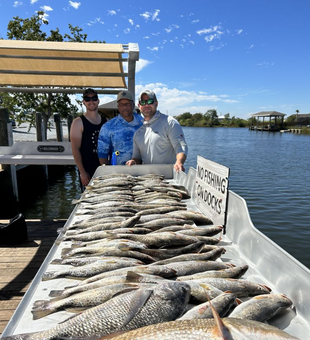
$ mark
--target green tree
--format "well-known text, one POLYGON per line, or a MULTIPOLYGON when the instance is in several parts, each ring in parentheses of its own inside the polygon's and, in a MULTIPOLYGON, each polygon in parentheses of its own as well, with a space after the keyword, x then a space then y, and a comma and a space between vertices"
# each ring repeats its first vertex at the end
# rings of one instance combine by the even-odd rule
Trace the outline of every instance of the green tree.
POLYGON ((219 124, 219 122, 217 112, 215 109, 212 109, 208 110, 205 114, 205 118, 209 125, 210 126, 220 125, 219 124))

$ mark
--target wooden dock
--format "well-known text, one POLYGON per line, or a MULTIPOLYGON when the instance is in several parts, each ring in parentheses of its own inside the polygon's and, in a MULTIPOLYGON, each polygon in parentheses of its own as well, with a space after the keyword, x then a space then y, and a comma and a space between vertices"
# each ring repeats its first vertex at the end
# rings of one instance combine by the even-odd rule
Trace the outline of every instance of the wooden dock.
MULTIPOLYGON (((55 219, 46 221, 42 220, 26 220, 28 232, 28 241, 17 246, 7 246, 0 243, 0 335, 2 334, 6 326, 31 283, 36 274, 57 237, 57 229, 63 227, 67 220, 57 220, 55 219)), ((8 220, 0 220, 0 223, 8 223, 8 220)))

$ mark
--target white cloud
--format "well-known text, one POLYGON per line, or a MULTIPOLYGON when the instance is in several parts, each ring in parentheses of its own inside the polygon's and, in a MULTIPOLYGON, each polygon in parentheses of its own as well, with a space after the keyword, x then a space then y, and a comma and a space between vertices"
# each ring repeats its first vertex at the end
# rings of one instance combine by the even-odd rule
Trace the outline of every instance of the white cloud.
POLYGON ((14 1, 13 7, 15 7, 15 8, 23 5, 23 2, 21 1, 14 1))
POLYGON ((130 32, 130 28, 128 28, 124 30, 124 34, 129 34, 130 32))
POLYGON ((178 27, 180 26, 173 24, 171 25, 167 28, 163 29, 168 33, 169 33, 174 29, 180 28, 178 27))
POLYGON ((200 20, 198 19, 194 20, 190 23, 194 24, 200 22, 200 20))
POLYGON ((262 63, 258 63, 257 65, 262 68, 267 68, 271 66, 274 66, 275 62, 270 62, 272 63, 266 62, 260 62, 262 63))
POLYGON ((157 51, 160 49, 157 47, 152 47, 154 48, 148 47, 146 48, 152 51, 157 51))
POLYGON ((98 23, 103 24, 105 23, 102 21, 101 22, 101 18, 94 18, 96 19, 92 20, 88 23, 87 24, 88 26, 92 26, 98 23))
MULTIPOLYGON (((48 21, 48 17, 50 16, 46 13, 44 13, 44 14, 39 16, 41 20, 49 22, 48 21)), ((38 13, 38 11, 35 12, 38 13)))
POLYGON ((144 21, 148 21, 151 18, 152 21, 160 21, 160 18, 159 20, 158 16, 160 12, 160 10, 155 10, 155 12, 153 13, 149 12, 145 12, 139 15, 141 16, 146 20, 144 21))
POLYGON ((242 33, 243 31, 243 29, 239 29, 239 31, 238 29, 236 33, 238 34, 238 35, 242 33))
POLYGON ((150 17, 151 15, 149 12, 145 12, 145 13, 139 15, 142 16, 147 22, 150 17))
POLYGON ((44 5, 44 6, 39 7, 44 11, 46 12, 49 11, 53 11, 53 9, 49 6, 44 5))
MULTIPOLYGON (((140 60, 136 62, 136 73, 140 72, 141 71, 153 62, 143 59, 138 59, 140 60)), ((127 63, 123 63, 123 68, 125 73, 129 72, 128 71, 128 63, 126 62, 127 63)))
POLYGON ((214 40, 215 39, 220 39, 221 35, 224 34, 220 29, 222 28, 219 26, 214 26, 207 29, 208 28, 205 28, 201 30, 196 31, 197 34, 200 35, 208 35, 204 37, 204 39, 206 42, 210 42, 214 40))
POLYGON ((108 15, 116 15, 116 11, 112 10, 108 10, 108 15))
POLYGON ((31 0, 30 3, 33 4, 37 2, 39 0, 31 0))
POLYGON ((152 16, 152 21, 157 20, 155 21, 160 21, 160 18, 159 20, 158 16, 160 12, 161 11, 157 9, 157 11, 156 9, 152 16))
POLYGON ((78 2, 69 1, 69 5, 76 9, 78 9, 81 4, 82 3, 78 2))
POLYGON ((144 85, 136 85, 135 91, 136 90, 137 97, 141 91, 145 89, 149 89, 154 91, 158 99, 159 103, 159 110, 163 112, 172 116, 176 116, 181 114, 185 112, 191 112, 192 114, 200 112, 203 113, 207 112, 210 109, 216 108, 215 103, 225 102, 226 103, 235 103, 238 101, 229 99, 227 95, 210 95, 204 92, 186 91, 180 90, 176 88, 170 88, 166 85, 162 83, 152 83, 144 85))
POLYGON ((134 25, 134 23, 132 19, 130 19, 128 20, 131 25, 134 25))
POLYGON ((211 27, 207 29, 205 28, 201 30, 195 32, 199 35, 206 34, 210 34, 210 33, 218 31, 220 28, 220 26, 215 26, 211 27))

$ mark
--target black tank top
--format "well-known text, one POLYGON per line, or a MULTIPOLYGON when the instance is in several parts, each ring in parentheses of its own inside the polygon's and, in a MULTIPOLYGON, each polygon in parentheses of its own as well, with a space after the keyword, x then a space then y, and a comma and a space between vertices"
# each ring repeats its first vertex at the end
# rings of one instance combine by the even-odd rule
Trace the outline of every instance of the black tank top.
POLYGON ((83 114, 81 117, 83 124, 83 129, 82 140, 80 150, 82 158, 82 161, 84 168, 89 174, 92 177, 95 171, 100 164, 99 161, 97 151, 98 138, 100 130, 102 126, 107 120, 103 117, 101 117, 101 124, 93 124, 89 121, 88 121, 83 114))

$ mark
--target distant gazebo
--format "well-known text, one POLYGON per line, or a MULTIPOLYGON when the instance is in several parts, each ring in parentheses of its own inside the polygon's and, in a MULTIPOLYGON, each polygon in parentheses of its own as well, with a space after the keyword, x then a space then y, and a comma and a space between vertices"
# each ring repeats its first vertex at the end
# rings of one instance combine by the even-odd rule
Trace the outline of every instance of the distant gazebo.
POLYGON ((251 130, 270 131, 280 131, 281 128, 282 130, 283 125, 284 117, 286 114, 275 111, 263 111, 253 114, 252 115, 252 123, 250 128, 251 130), (265 118, 269 118, 269 124, 265 124, 265 118), (254 126, 254 118, 257 118, 257 125, 254 126), (263 117, 262 126, 260 123, 259 118, 263 117), (271 121, 274 119, 274 122, 271 121))

